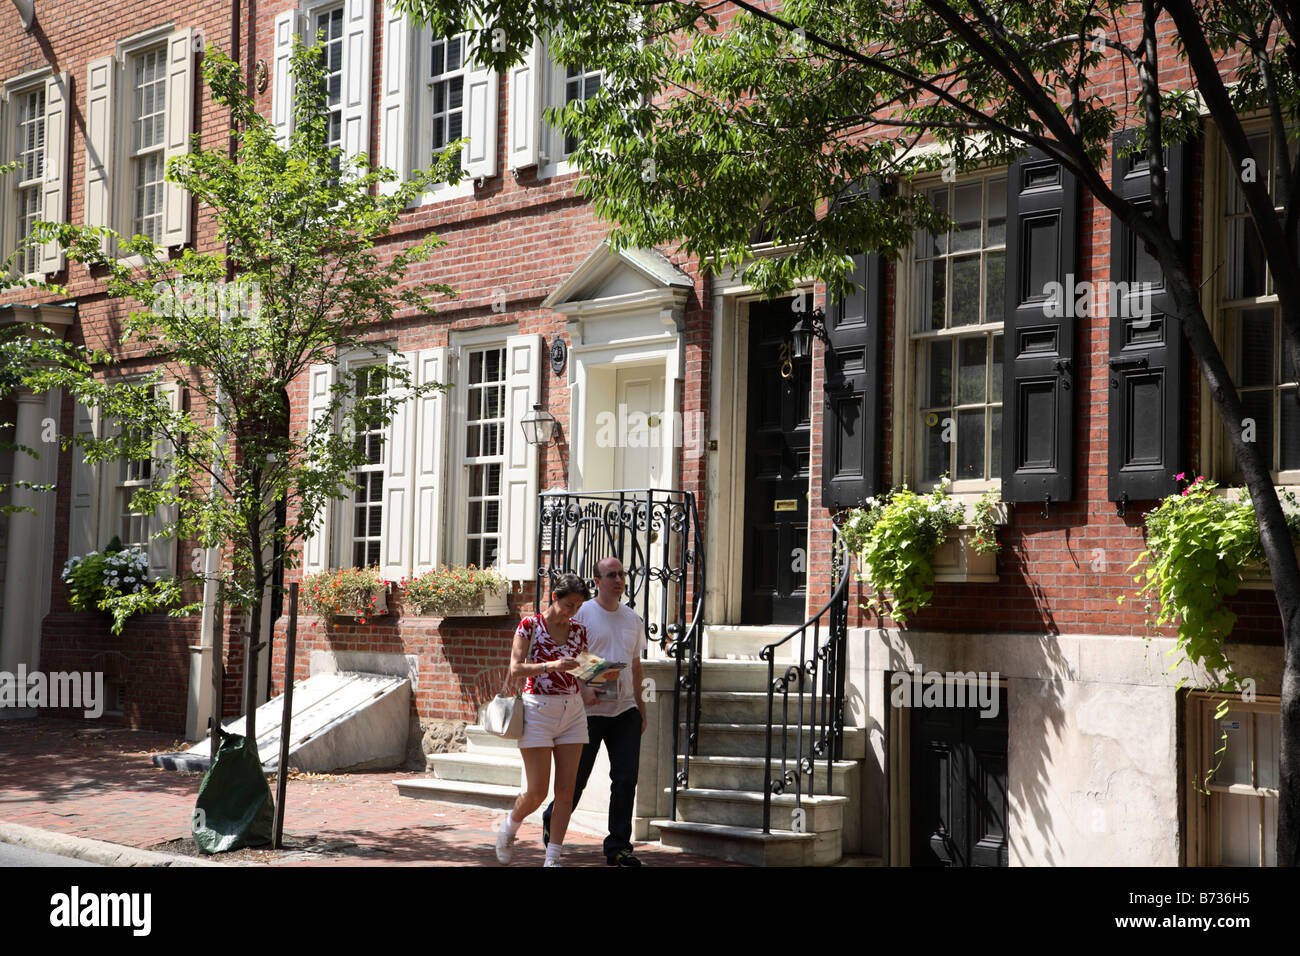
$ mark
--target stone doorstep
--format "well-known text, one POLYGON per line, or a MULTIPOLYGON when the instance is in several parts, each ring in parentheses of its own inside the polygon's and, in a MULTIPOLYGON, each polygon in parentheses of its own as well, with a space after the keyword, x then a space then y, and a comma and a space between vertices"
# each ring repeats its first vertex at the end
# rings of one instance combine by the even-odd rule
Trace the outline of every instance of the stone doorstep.
POLYGON ((780 832, 764 833, 758 829, 717 824, 685 822, 661 819, 651 821, 651 826, 658 829, 662 844, 689 852, 757 866, 789 866, 832 865, 840 860, 838 832, 831 834, 780 832))
MULTIPOLYGON (((721 722, 758 723, 766 725, 768 694, 764 691, 705 690, 701 692, 700 698, 702 713, 712 720, 721 722)), ((782 711, 782 702, 779 696, 773 700, 773 718, 779 721, 782 711)), ((798 720, 797 700, 792 697, 789 706, 791 720, 798 720)), ((818 713, 817 700, 812 700, 812 713, 818 713)), ((810 711, 809 702, 805 701, 805 714, 810 711)))
MULTIPOLYGON (((762 828, 763 796, 761 792, 689 788, 677 790, 678 812, 693 822, 719 824, 757 829, 762 828)), ((819 795, 802 797, 800 804, 805 816, 803 830, 807 832, 841 831, 843 827, 843 813, 850 800, 847 796, 819 795)), ((773 830, 799 832, 792 826, 796 804, 794 794, 779 794, 772 797, 771 824, 773 830)), ((671 795, 671 787, 664 790, 671 795)))
POLYGON ((481 753, 458 752, 426 755, 426 770, 435 774, 438 779, 519 787, 522 777, 523 764, 518 756, 481 753))
MULTIPOLYGON (((712 751, 712 755, 733 756, 763 756, 767 753, 766 724, 707 722, 702 721, 699 727, 700 749, 712 751)), ((843 759, 865 759, 866 735, 863 728, 844 728, 843 759)), ((788 753, 793 753, 797 739, 794 728, 788 728, 786 734, 788 753)), ((773 740, 779 746, 780 735, 774 733, 773 740)))
MULTIPOLYGON (((689 770, 692 780, 704 784, 706 789, 723 789, 759 791, 763 789, 765 757, 757 756, 694 755, 690 757, 689 770)), ((831 778, 832 795, 845 795, 850 775, 859 768, 858 761, 842 760, 833 762, 831 769, 831 778)), ((826 776, 826 761, 817 760, 814 767, 814 780, 819 790, 824 788, 826 776)), ((685 765, 685 756, 678 755, 678 767, 685 765)), ((779 771, 780 760, 773 760, 773 771, 779 771)))

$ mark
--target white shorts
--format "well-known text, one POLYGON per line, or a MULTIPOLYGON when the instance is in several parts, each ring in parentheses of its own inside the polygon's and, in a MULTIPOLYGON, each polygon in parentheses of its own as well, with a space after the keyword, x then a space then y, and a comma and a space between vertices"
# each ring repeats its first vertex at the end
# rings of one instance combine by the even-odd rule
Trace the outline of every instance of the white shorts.
POLYGON ((563 744, 588 744, 586 711, 581 694, 547 695, 525 693, 521 695, 524 707, 524 721, 523 736, 518 743, 519 749, 543 747, 547 748, 563 744))

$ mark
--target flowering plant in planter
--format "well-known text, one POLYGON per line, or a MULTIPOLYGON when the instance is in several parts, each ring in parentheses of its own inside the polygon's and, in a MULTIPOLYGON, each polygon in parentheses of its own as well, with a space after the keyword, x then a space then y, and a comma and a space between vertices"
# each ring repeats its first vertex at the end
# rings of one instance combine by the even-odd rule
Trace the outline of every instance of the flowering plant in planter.
POLYGON ((173 579, 151 582, 147 580, 149 561, 143 549, 138 546, 124 547, 119 538, 114 537, 102 551, 93 551, 81 556, 72 556, 66 561, 62 571, 62 579, 69 589, 69 605, 77 611, 104 610, 113 616, 112 633, 119 636, 127 619, 135 614, 152 613, 177 604, 180 598, 179 584, 173 579))
POLYGON ((997 554, 1000 550, 1000 544, 997 539, 996 510, 1001 496, 995 490, 983 493, 973 507, 973 513, 971 546, 978 554, 997 554))
MULTIPOLYGON (((502 594, 509 586, 508 580, 494 569, 481 569, 471 565, 465 567, 454 566, 438 568, 399 582, 404 592, 404 603, 408 610, 417 615, 447 616, 477 612, 484 608, 485 603, 492 594, 502 594)), ((499 613, 506 613, 503 607, 499 613)))
POLYGON ((317 573, 307 576, 302 583, 303 604, 306 611, 320 617, 329 626, 336 617, 355 616, 363 625, 370 618, 387 613, 387 584, 377 568, 352 568, 317 573))
POLYGON ((845 521, 842 532, 846 545, 861 557, 864 574, 876 593, 866 606, 878 612, 887 591, 892 616, 902 625, 908 615, 927 605, 931 599, 934 580, 933 558, 949 532, 960 525, 964 512, 961 503, 948 496, 949 481, 945 476, 930 494, 920 495, 903 485, 882 499, 868 499, 865 507, 851 510, 845 521))

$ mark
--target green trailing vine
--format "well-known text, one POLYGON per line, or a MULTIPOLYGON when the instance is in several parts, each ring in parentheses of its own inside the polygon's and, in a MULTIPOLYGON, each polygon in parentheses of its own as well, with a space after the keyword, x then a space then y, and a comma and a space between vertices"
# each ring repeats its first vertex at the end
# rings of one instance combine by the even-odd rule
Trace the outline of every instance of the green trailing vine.
MULTIPOLYGON (((1255 511, 1247 492, 1239 501, 1215 493, 1218 484, 1199 475, 1178 494, 1170 495, 1145 516, 1147 547, 1128 569, 1142 568, 1134 580, 1149 613, 1154 602, 1160 607, 1152 622, 1155 626, 1176 624, 1177 635, 1172 653, 1180 655, 1170 670, 1185 661, 1205 669, 1210 676, 1212 693, 1229 694, 1241 691, 1242 680, 1227 655, 1225 644, 1238 618, 1223 602, 1239 592, 1243 569, 1264 559, 1255 511)), ((1295 494, 1285 490, 1281 496, 1287 506, 1287 524, 1293 541, 1300 538, 1300 515, 1295 494)), ((1208 786, 1227 748, 1226 729, 1204 784, 1208 786)), ((1214 719, 1219 721, 1230 710, 1231 697, 1224 697, 1218 701, 1214 719)), ((1175 478, 1186 483, 1184 473, 1175 478)))
POLYGON ((864 607, 880 614, 887 594, 890 614, 900 624, 905 624, 908 616, 930 603, 934 581, 933 558, 950 531, 961 524, 964 514, 963 506, 948 494, 949 482, 945 476, 930 494, 917 494, 903 485, 881 500, 870 498, 862 508, 853 509, 845 520, 842 534, 849 549, 860 556, 864 573, 875 593, 864 607))

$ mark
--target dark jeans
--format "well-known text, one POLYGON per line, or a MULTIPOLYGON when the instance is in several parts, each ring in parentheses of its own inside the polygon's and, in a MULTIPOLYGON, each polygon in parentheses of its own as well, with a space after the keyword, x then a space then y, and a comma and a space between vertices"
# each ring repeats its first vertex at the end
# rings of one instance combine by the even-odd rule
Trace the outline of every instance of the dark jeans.
MULTIPOLYGON (((608 820, 609 833, 604 842, 604 852, 608 860, 623 850, 631 850, 632 817, 639 767, 641 717, 639 709, 634 707, 614 717, 587 716, 589 741, 583 748, 577 773, 573 802, 575 808, 588 781, 603 740, 609 755, 611 787, 608 820)), ((543 815, 548 832, 554 803, 547 805, 543 815)))

